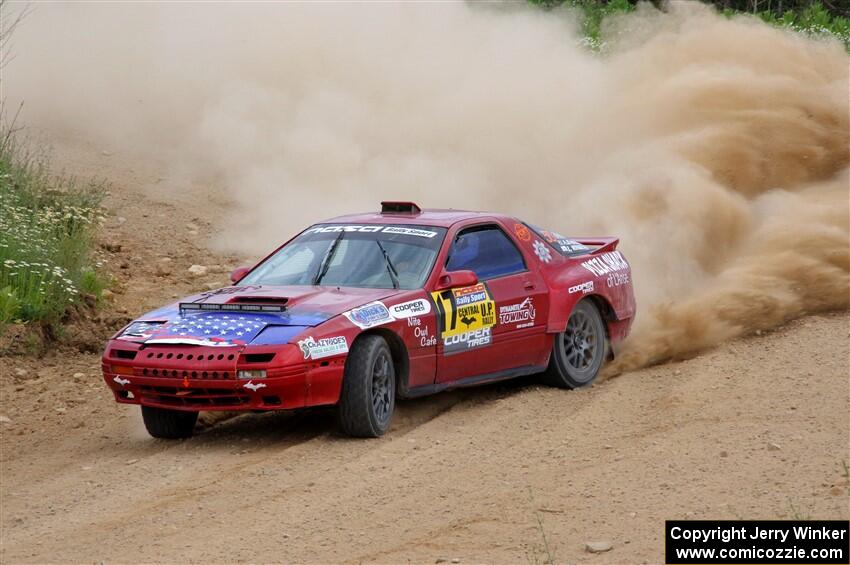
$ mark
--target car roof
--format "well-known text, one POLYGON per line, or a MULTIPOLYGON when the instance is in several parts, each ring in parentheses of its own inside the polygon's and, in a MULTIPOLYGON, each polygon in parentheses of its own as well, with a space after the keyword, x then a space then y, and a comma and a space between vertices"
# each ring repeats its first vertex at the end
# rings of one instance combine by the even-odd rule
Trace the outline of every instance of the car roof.
POLYGON ((464 220, 480 218, 505 218, 501 215, 485 212, 449 209, 424 209, 413 212, 371 212, 339 216, 325 220, 321 223, 383 224, 391 223, 396 224, 423 225, 442 227, 447 227, 464 220))

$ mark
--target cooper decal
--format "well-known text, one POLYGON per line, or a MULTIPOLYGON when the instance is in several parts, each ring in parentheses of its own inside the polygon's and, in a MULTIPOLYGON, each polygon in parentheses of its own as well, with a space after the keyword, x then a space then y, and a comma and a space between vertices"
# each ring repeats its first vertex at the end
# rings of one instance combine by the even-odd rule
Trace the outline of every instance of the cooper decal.
POLYGON ((504 325, 509 324, 516 324, 517 329, 533 326, 536 315, 536 311, 533 302, 533 298, 529 297, 518 303, 499 307, 499 323, 504 325))
POLYGON ((250 382, 244 384, 243 387, 244 388, 251 390, 255 392, 261 388, 265 388, 267 384, 261 383, 253 383, 252 381, 248 381, 250 382))
POLYGON ((394 305, 389 308, 390 313, 394 319, 404 319, 416 316, 425 315, 431 312, 431 305, 429 301, 425 299, 418 299, 394 305))
POLYGON ((537 256, 541 261, 545 263, 549 263, 552 259, 552 255, 550 249, 543 242, 539 240, 535 240, 533 244, 534 251, 537 256))
POLYGON ((488 327, 452 335, 444 338, 444 354, 449 355, 463 352, 491 345, 492 341, 492 335, 491 328, 488 327))
POLYGON ((594 281, 587 281, 585 282, 568 288, 568 293, 572 294, 580 292, 583 294, 588 294, 594 291, 594 281))
POLYGON ((496 324, 495 304, 489 290, 483 282, 472 286, 435 292, 432 295, 438 311, 439 336, 443 341, 445 355, 488 345, 492 342, 491 328, 496 324))
POLYGON ((580 265, 597 276, 601 276, 622 270, 626 270, 630 267, 618 250, 613 252, 605 253, 599 256, 584 262, 580 265))
POLYGON ((349 352, 347 341, 344 336, 338 336, 316 340, 311 336, 303 340, 298 341, 298 345, 304 355, 304 359, 319 359, 349 352))
POLYGON ((366 329, 387 323, 393 321, 393 319, 388 308, 381 301, 376 301, 354 309, 344 313, 345 317, 354 324, 362 329, 366 329))
POLYGON ((119 376, 114 376, 113 381, 122 386, 122 387, 130 383, 130 379, 124 379, 119 376))

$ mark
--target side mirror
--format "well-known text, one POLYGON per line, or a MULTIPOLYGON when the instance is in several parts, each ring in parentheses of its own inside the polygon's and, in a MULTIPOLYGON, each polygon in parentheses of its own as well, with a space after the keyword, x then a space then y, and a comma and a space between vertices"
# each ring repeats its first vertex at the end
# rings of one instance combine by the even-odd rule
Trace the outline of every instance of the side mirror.
POLYGON ((435 290, 442 290, 446 289, 470 286, 474 285, 478 283, 477 275, 472 270, 457 270, 459 271, 446 272, 439 277, 435 290))
POLYGON ((230 279, 234 284, 239 282, 251 269, 251 267, 238 267, 232 271, 230 275, 230 279))

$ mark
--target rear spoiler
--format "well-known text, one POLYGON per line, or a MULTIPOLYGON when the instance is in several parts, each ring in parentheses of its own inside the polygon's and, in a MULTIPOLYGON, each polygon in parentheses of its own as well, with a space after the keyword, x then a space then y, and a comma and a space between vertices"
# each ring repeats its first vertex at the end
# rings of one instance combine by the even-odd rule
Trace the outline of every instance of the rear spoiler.
POLYGON ((572 238, 577 242, 589 247, 593 248, 590 252, 590 254, 596 254, 614 251, 619 243, 619 238, 615 237, 598 237, 594 238, 572 238))

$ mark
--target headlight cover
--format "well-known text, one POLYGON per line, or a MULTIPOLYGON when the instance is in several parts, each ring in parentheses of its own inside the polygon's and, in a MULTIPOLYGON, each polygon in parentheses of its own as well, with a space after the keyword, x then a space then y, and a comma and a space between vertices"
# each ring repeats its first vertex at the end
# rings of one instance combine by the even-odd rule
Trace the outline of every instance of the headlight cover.
POLYGON ((151 334, 165 322, 153 321, 135 321, 125 328, 118 337, 145 337, 151 334))

